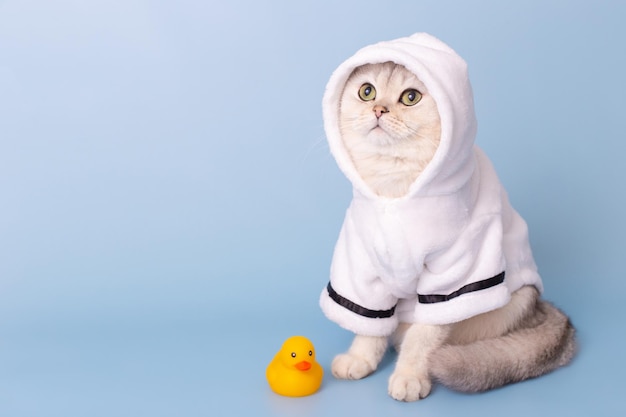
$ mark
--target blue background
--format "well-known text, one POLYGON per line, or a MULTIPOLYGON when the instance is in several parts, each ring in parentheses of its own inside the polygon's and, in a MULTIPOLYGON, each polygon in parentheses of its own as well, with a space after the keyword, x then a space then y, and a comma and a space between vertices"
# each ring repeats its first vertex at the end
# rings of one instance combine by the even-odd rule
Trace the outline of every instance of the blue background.
POLYGON ((626 3, 617 1, 344 1, 263 1, 32 0, 0 2, 0 416, 172 416, 239 415, 270 416, 539 415, 625 415, 624 380, 626 343, 624 293, 625 180, 626 3), (333 356, 347 347, 352 335, 326 320, 317 307, 318 294, 326 283, 333 247, 352 191, 337 168, 325 142, 320 103, 326 81, 336 66, 362 46, 419 32, 428 31, 451 45, 469 64, 479 122, 478 144, 490 155, 514 204, 529 224, 535 256, 545 282, 545 296, 567 312, 577 327, 581 351, 571 366, 544 377, 478 395, 462 395, 438 386, 426 400, 416 403, 398 403, 386 395, 387 379, 393 369, 393 354, 388 355, 377 374, 358 382, 335 381, 328 367, 333 356), (313 339, 326 374, 320 393, 299 399, 275 396, 264 381, 264 368, 285 338, 299 333, 313 339))

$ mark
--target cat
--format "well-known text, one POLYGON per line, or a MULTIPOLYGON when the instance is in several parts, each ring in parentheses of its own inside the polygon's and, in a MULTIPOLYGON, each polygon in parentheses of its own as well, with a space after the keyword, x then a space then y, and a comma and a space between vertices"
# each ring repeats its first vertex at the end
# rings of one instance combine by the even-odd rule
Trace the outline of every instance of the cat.
MULTIPOLYGON (((430 393, 433 381, 463 392, 478 392, 544 374, 569 362, 575 353, 574 329, 567 316, 539 296, 539 292, 534 286, 526 285, 516 290, 506 306, 450 324, 401 323, 390 338, 386 336, 356 335, 348 351, 335 357, 331 366, 333 376, 342 379, 360 379, 374 372, 385 354, 390 339, 398 354, 396 365, 388 383, 388 394, 396 400, 413 401, 426 397, 430 393)), ((428 166, 440 145, 441 122, 437 104, 424 84, 416 75, 399 64, 386 62, 378 64, 367 64, 357 67, 347 79, 339 100, 338 125, 345 148, 358 174, 377 196, 393 199, 402 198, 428 166)))

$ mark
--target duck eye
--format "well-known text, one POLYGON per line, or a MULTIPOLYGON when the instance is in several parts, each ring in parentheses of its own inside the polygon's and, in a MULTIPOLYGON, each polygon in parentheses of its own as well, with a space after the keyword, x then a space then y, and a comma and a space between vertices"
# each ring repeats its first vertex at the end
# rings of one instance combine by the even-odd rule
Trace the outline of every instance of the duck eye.
POLYGON ((310 351, 308 352, 309 356, 312 356, 314 354, 312 353, 314 352, 310 351))
POLYGON ((372 85, 368 83, 364 83, 360 88, 358 93, 361 100, 366 101, 370 101, 376 98, 376 91, 373 85, 372 85))
POLYGON ((418 91, 414 89, 408 89, 403 92, 400 98, 400 102, 405 105, 408 106, 412 106, 416 104, 421 100, 422 96, 422 94, 418 91))
POLYGON ((292 358, 295 358, 296 357, 296 353, 294 352, 292 352, 291 355, 292 358))

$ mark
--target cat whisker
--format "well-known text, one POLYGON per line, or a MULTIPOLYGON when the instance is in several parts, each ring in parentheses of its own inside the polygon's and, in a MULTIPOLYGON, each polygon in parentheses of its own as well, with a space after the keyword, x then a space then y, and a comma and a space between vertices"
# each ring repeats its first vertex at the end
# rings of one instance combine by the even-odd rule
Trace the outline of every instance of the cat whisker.
POLYGON ((326 152, 327 156, 330 156, 329 146, 324 135, 319 135, 306 150, 300 159, 301 164, 302 163, 308 160, 312 153, 318 150, 318 149, 322 149, 326 152))

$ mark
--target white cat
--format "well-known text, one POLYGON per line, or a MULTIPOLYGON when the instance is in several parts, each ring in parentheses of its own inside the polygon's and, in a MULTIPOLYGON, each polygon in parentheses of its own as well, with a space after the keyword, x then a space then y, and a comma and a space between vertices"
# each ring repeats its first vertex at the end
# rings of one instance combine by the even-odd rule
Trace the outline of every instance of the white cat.
POLYGON ((490 162, 473 143, 476 130, 471 91, 464 61, 446 45, 426 33, 364 48, 334 71, 324 98, 324 114, 329 145, 340 167, 353 183, 355 193, 335 249, 330 282, 319 299, 326 316, 357 334, 348 352, 338 355, 331 364, 334 377, 359 380, 373 372, 383 357, 390 337, 398 353, 397 365, 389 381, 388 393, 397 400, 414 401, 429 395, 432 378, 456 390, 475 392, 544 374, 569 362, 575 353, 574 329, 565 314, 538 297, 543 288, 528 243, 526 224, 510 205, 490 162))

